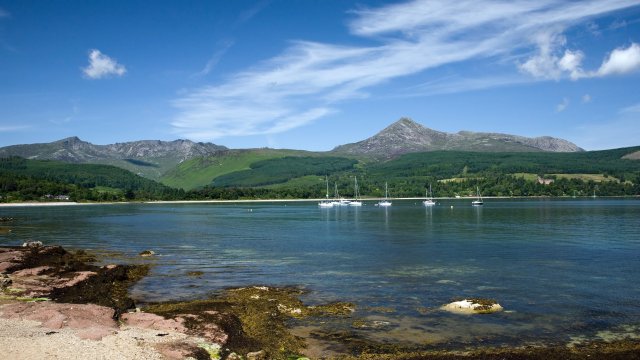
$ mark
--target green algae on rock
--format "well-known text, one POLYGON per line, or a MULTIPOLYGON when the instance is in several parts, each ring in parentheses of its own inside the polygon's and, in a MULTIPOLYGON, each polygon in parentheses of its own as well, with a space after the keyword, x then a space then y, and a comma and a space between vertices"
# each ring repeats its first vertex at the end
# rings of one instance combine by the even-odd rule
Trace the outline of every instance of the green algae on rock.
POLYGON ((305 291, 294 287, 276 288, 255 286, 227 290, 217 296, 208 299, 183 302, 172 302, 148 305, 143 310, 169 318, 179 318, 191 333, 223 344, 223 357, 233 352, 237 354, 246 354, 264 351, 268 359, 282 359, 299 358, 305 343, 302 338, 292 335, 287 328, 287 320, 315 316, 349 316, 355 307, 350 303, 335 303, 317 306, 305 306, 299 298, 305 291), (224 338, 221 333, 229 337, 224 338))

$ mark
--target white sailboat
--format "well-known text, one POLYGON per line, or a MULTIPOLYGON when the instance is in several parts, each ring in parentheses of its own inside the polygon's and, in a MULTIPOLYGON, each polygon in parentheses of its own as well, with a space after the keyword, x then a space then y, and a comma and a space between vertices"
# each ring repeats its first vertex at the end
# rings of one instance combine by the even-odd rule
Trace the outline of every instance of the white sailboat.
POLYGON ((350 206, 362 206, 362 201, 359 200, 359 190, 357 181, 357 177, 354 177, 354 200, 350 202, 349 203, 350 206))
POLYGON ((431 184, 429 184, 429 193, 426 192, 426 189, 425 191, 425 195, 426 199, 423 201, 423 205, 426 206, 435 206, 436 204, 436 203, 433 199, 432 191, 431 188, 431 184))
POLYGON ((326 176, 326 200, 321 200, 318 204, 319 207, 324 208, 328 208, 333 207, 333 203, 329 200, 328 185, 328 179, 326 176))
POLYGON ((335 186, 334 195, 334 199, 331 203, 335 206, 348 206, 350 202, 349 200, 342 198, 339 195, 337 186, 337 182, 333 185, 335 186))
POLYGON ((378 206, 380 206, 387 207, 392 205, 392 204, 388 199, 388 185, 385 181, 385 199, 378 202, 378 206))
POLYGON ((483 205, 483 201, 479 190, 479 187, 477 187, 477 199, 471 202, 472 206, 481 206, 483 205))

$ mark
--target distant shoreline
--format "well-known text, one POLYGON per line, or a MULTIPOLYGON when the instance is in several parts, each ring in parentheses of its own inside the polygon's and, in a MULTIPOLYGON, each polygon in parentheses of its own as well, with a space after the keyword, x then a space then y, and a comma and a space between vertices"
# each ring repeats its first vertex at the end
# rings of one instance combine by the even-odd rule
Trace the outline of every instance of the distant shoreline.
MULTIPOLYGON (((148 204, 212 204, 255 203, 293 203, 318 202, 327 199, 323 198, 318 198, 314 199, 253 199, 231 200, 190 200, 144 201, 122 202, 30 202, 0 203, 0 208, 7 207, 46 207, 69 206, 108 205, 148 204)), ((499 199, 577 199, 592 199, 592 196, 575 197, 527 196, 514 197, 508 196, 483 196, 484 200, 499 199)), ((454 197, 434 197, 433 199, 437 201, 442 200, 454 200, 462 201, 476 199, 473 196, 456 198, 454 197)), ((640 198, 637 194, 632 196, 598 196, 599 199, 615 198, 620 199, 635 199, 640 198)), ((408 197, 406 198, 390 198, 391 201, 397 200, 399 201, 424 200, 424 197, 408 197)), ((385 199, 383 198, 367 198, 359 200, 366 202, 373 202, 385 199)))

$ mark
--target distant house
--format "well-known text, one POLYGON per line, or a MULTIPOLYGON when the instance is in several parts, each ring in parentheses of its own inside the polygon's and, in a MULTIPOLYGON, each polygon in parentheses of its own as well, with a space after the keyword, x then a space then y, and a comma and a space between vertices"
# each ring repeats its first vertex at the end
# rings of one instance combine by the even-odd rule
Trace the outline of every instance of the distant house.
POLYGON ((540 177, 538 177, 537 180, 539 184, 548 185, 553 183, 554 181, 554 179, 548 179, 540 177))
POLYGON ((44 198, 51 200, 65 201, 69 201, 70 199, 69 195, 56 195, 46 194, 48 195, 44 195, 44 198))

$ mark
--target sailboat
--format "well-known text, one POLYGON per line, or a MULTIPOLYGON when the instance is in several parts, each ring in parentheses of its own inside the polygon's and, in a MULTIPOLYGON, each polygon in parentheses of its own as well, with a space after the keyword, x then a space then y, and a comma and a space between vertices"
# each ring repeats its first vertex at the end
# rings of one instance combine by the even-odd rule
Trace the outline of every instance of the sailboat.
POLYGON ((323 200, 318 203, 318 206, 322 208, 328 208, 333 207, 333 203, 329 200, 328 185, 328 179, 326 176, 326 200, 323 200))
POLYGON ((392 204, 388 199, 388 185, 385 181, 385 199, 378 202, 378 206, 382 206, 387 207, 392 205, 392 204))
POLYGON ((348 206, 350 202, 350 201, 343 198, 340 198, 339 195, 337 186, 337 182, 333 185, 335 186, 334 195, 334 199, 331 203, 335 206, 348 206))
POLYGON ((425 189, 425 195, 426 199, 423 202, 424 206, 435 206, 436 204, 436 203, 433 199, 431 187, 431 184, 429 184, 429 194, 425 189))
POLYGON ((481 206, 483 205, 483 201, 479 190, 479 187, 477 187, 477 199, 471 202, 472 206, 481 206))
POLYGON ((362 206, 362 201, 359 200, 359 190, 357 181, 357 177, 354 177, 354 200, 349 203, 350 206, 362 206))

